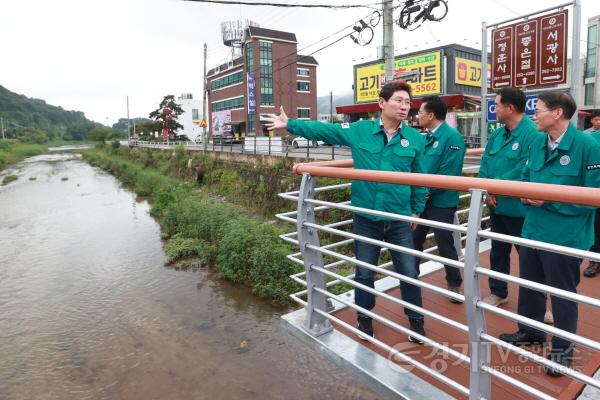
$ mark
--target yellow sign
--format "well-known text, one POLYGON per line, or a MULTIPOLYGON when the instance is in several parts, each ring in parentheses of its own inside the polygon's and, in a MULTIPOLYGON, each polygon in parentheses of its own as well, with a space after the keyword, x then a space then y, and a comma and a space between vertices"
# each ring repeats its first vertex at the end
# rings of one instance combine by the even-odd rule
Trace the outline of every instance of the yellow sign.
POLYGON ((207 123, 206 120, 202 119, 199 124, 200 127, 205 128, 207 127, 207 123))
MULTIPOLYGON (((470 86, 481 87, 482 77, 482 72, 481 68, 482 64, 480 61, 471 60, 463 58, 457 57, 455 59, 455 84, 470 86)), ((488 63, 487 67, 488 71, 488 80, 490 75, 490 66, 488 63)), ((488 86, 489 88, 489 81, 488 86)))
MULTIPOLYGON (((416 97, 442 93, 441 62, 442 55, 440 50, 407 57, 399 58, 395 60, 394 76, 414 71, 418 72, 417 76, 407 81, 411 87, 413 96, 416 97)), ((379 98, 379 93, 385 74, 385 67, 383 63, 379 63, 355 67, 355 102, 359 103, 377 101, 379 98)))

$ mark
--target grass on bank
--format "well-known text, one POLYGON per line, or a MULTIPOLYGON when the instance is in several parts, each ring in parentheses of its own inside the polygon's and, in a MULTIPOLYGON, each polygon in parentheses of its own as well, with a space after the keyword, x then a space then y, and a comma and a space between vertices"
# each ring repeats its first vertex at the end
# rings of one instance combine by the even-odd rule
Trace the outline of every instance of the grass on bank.
POLYGON ((26 158, 37 155, 44 154, 47 150, 45 146, 37 144, 31 144, 21 143, 15 140, 0 140, 0 171, 26 158))
POLYGON ((15 175, 8 175, 3 178, 2 185, 6 185, 17 180, 19 178, 15 175))
POLYGON ((108 171, 134 190, 137 194, 148 198, 151 204, 151 215, 155 217, 160 224, 163 237, 166 241, 165 249, 169 263, 180 259, 199 258, 204 264, 214 266, 220 275, 232 281, 248 285, 255 294, 261 297, 270 299, 277 304, 290 304, 289 294, 301 288, 289 279, 289 275, 299 272, 300 268, 287 260, 286 255, 291 253, 291 249, 278 238, 283 232, 280 228, 263 222, 244 210, 229 204, 215 201, 198 192, 196 183, 182 181, 166 175, 166 170, 161 171, 145 167, 143 163, 136 163, 126 160, 119 153, 128 149, 101 148, 83 151, 84 158, 90 163, 108 171))

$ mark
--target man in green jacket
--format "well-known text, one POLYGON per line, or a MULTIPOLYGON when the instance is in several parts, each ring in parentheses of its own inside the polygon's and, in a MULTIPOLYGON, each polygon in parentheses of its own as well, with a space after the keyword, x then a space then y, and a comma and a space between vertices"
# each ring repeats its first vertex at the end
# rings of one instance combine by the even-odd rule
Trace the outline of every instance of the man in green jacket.
MULTIPOLYGON (((591 121, 593 126, 583 132, 590 134, 596 141, 600 143, 600 111, 593 111, 592 114, 591 121)), ((594 227, 594 231, 595 239, 593 244, 589 250, 593 252, 600 253, 600 210, 596 208, 596 213, 594 227)), ((600 273, 600 263, 595 261, 590 261, 588 267, 587 266, 582 274, 586 277, 593 277, 599 273, 600 273)))
MULTIPOLYGON (((423 98, 418 114, 419 125, 427 131, 421 133, 425 139, 424 164, 425 173, 442 175, 461 176, 466 148, 464 141, 460 133, 445 122, 447 111, 447 106, 439 96, 428 96, 423 98)), ((421 214, 421 218, 452 224, 459 200, 458 191, 450 190, 430 189, 428 193, 424 212, 421 214)), ((440 256, 458 261, 458 255, 451 231, 433 228, 434 235, 440 256)), ((445 265, 447 286, 449 290, 459 294, 462 281, 460 272, 457 268, 445 265)), ((431 228, 420 224, 413 232, 414 248, 422 252, 426 236, 431 228)), ((460 301, 451 298, 450 302, 459 303, 460 301)), ((417 259, 417 270, 419 266, 417 259)))
MULTIPOLYGON (((313 140, 321 140, 331 144, 339 144, 351 147, 355 169, 422 173, 424 140, 417 131, 404 122, 410 109, 411 99, 411 87, 404 82, 394 80, 381 88, 379 102, 381 117, 377 120, 365 120, 352 123, 336 124, 288 119, 282 107, 279 115, 271 114, 261 117, 269 129, 286 129, 292 133, 313 140)), ((416 217, 423 212, 425 189, 418 187, 361 181, 352 181, 352 206, 416 217)), ((410 223, 356 212, 353 216, 353 232, 359 235, 414 249, 410 223)), ((411 278, 419 279, 414 256, 390 250, 394 267, 397 272, 411 278)), ((354 246, 356 259, 378 266, 380 247, 355 239, 354 246)), ((401 281, 400 285, 402 299, 421 308, 422 300, 420 287, 401 281)), ((425 337, 423 315, 406 307, 404 312, 408 316, 411 330, 425 337)), ((355 287, 355 304, 370 311, 375 305, 375 295, 355 287)), ((374 288, 374 271, 357 265, 354 281, 374 288)), ((371 318, 359 312, 357 316, 358 328, 362 333, 361 338, 374 335, 371 318)), ((423 344, 418 337, 410 335, 409 340, 416 343, 423 344)))
MULTIPOLYGON (((526 99, 525 95, 520 89, 507 88, 498 90, 495 100, 497 121, 505 125, 493 133, 489 139, 482 158, 479 173, 480 178, 508 180, 520 180, 521 175, 527 161, 529 148, 534 138, 544 136, 536 130, 534 123, 525 115, 526 99)), ((520 237, 525 215, 525 207, 518 199, 490 194, 486 198, 486 202, 490 210, 491 231, 503 234, 520 237)), ((492 240, 490 256, 490 265, 492 270, 506 274, 510 274, 510 255, 512 248, 511 244, 503 242, 492 240)), ((505 281, 489 278, 490 295, 485 297, 483 301, 494 306, 498 306, 508 301, 508 287, 505 281)))
MULTIPOLYGON (((592 137, 577 130, 569 121, 576 111, 576 104, 569 94, 561 92, 546 92, 539 95, 535 117, 537 129, 548 134, 534 140, 531 146, 527 164, 522 175, 522 180, 529 182, 600 188, 600 146, 592 137)), ((522 234, 523 238, 585 250, 590 247, 594 239, 594 208, 590 207, 531 199, 522 199, 527 208, 522 234)), ((580 280, 580 258, 522 246, 519 252, 521 278, 544 284, 575 293, 580 280)), ((518 314, 542 323, 546 307, 546 294, 520 286, 519 293, 518 314)), ((551 296, 555 327, 576 334, 578 315, 577 303, 560 297, 551 296)), ((545 342, 545 333, 520 322, 517 332, 501 334, 500 339, 516 345, 522 345, 545 342)), ((570 366, 574 346, 570 341, 554 335, 549 359, 564 366, 570 366)), ((545 367, 546 374, 553 376, 563 375, 558 370, 545 367)))

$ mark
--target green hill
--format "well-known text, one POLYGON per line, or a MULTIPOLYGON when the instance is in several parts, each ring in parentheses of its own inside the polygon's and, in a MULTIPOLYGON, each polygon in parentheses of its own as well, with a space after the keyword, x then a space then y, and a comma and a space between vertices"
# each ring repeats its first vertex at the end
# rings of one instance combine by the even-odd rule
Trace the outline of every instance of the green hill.
POLYGON ((40 99, 30 98, 13 92, 0 85, 0 115, 4 122, 5 134, 6 138, 17 138, 26 130, 36 129, 45 132, 50 139, 85 140, 88 132, 98 124, 86 118, 83 112, 66 110, 59 106, 53 106, 40 99))

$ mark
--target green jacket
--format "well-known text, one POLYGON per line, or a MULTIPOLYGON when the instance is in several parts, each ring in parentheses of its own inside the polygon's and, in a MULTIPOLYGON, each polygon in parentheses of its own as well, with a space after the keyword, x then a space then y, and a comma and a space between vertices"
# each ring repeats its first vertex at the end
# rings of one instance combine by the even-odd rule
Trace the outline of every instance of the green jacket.
POLYGON ((596 131, 594 132, 593 132, 589 135, 593 138, 599 143, 600 143, 600 131, 596 131))
MULTIPOLYGON (((547 146, 547 134, 537 138, 531 145, 528 162, 523 171, 522 180, 531 182, 600 188, 600 144, 589 135, 578 131, 571 123, 555 151, 550 151, 547 146)), ((595 209, 591 207, 553 202, 546 202, 541 206, 528 206, 521 237, 586 250, 594 243, 594 223, 595 209)))
MULTIPOLYGON (((418 132, 403 122, 400 132, 385 146, 384 141, 385 134, 380 124, 380 120, 364 120, 353 123, 337 124, 324 123, 316 121, 305 121, 289 119, 287 127, 288 131, 311 140, 322 140, 328 143, 345 145, 351 147, 355 169, 377 170, 386 171, 423 173, 423 154, 424 140, 418 132)), ((354 180, 352 184, 352 193, 351 202, 353 206, 367 208, 404 215, 421 214, 424 208, 424 197, 427 189, 420 187, 362 181, 354 180)), ((363 215, 371 220, 386 220, 388 219, 369 215, 363 215)))
MULTIPOLYGON (((433 133, 422 135, 425 139, 424 164, 425 173, 442 175, 461 176, 466 151, 466 147, 463 139, 460 133, 445 122, 443 122, 433 133)), ((429 203, 432 207, 445 208, 455 208, 458 206, 459 198, 458 192, 453 190, 429 189, 430 194, 429 203)))
MULTIPOLYGON (((526 115, 512 131, 507 132, 505 127, 498 128, 490 137, 481 161, 479 176, 483 178, 506 180, 519 180, 527 160, 531 143, 537 137, 547 137, 535 130, 535 125, 526 115)), ((490 207, 491 212, 500 215, 525 218, 525 208, 519 199, 512 198, 501 196, 496 196, 497 203, 495 208, 490 207)))

